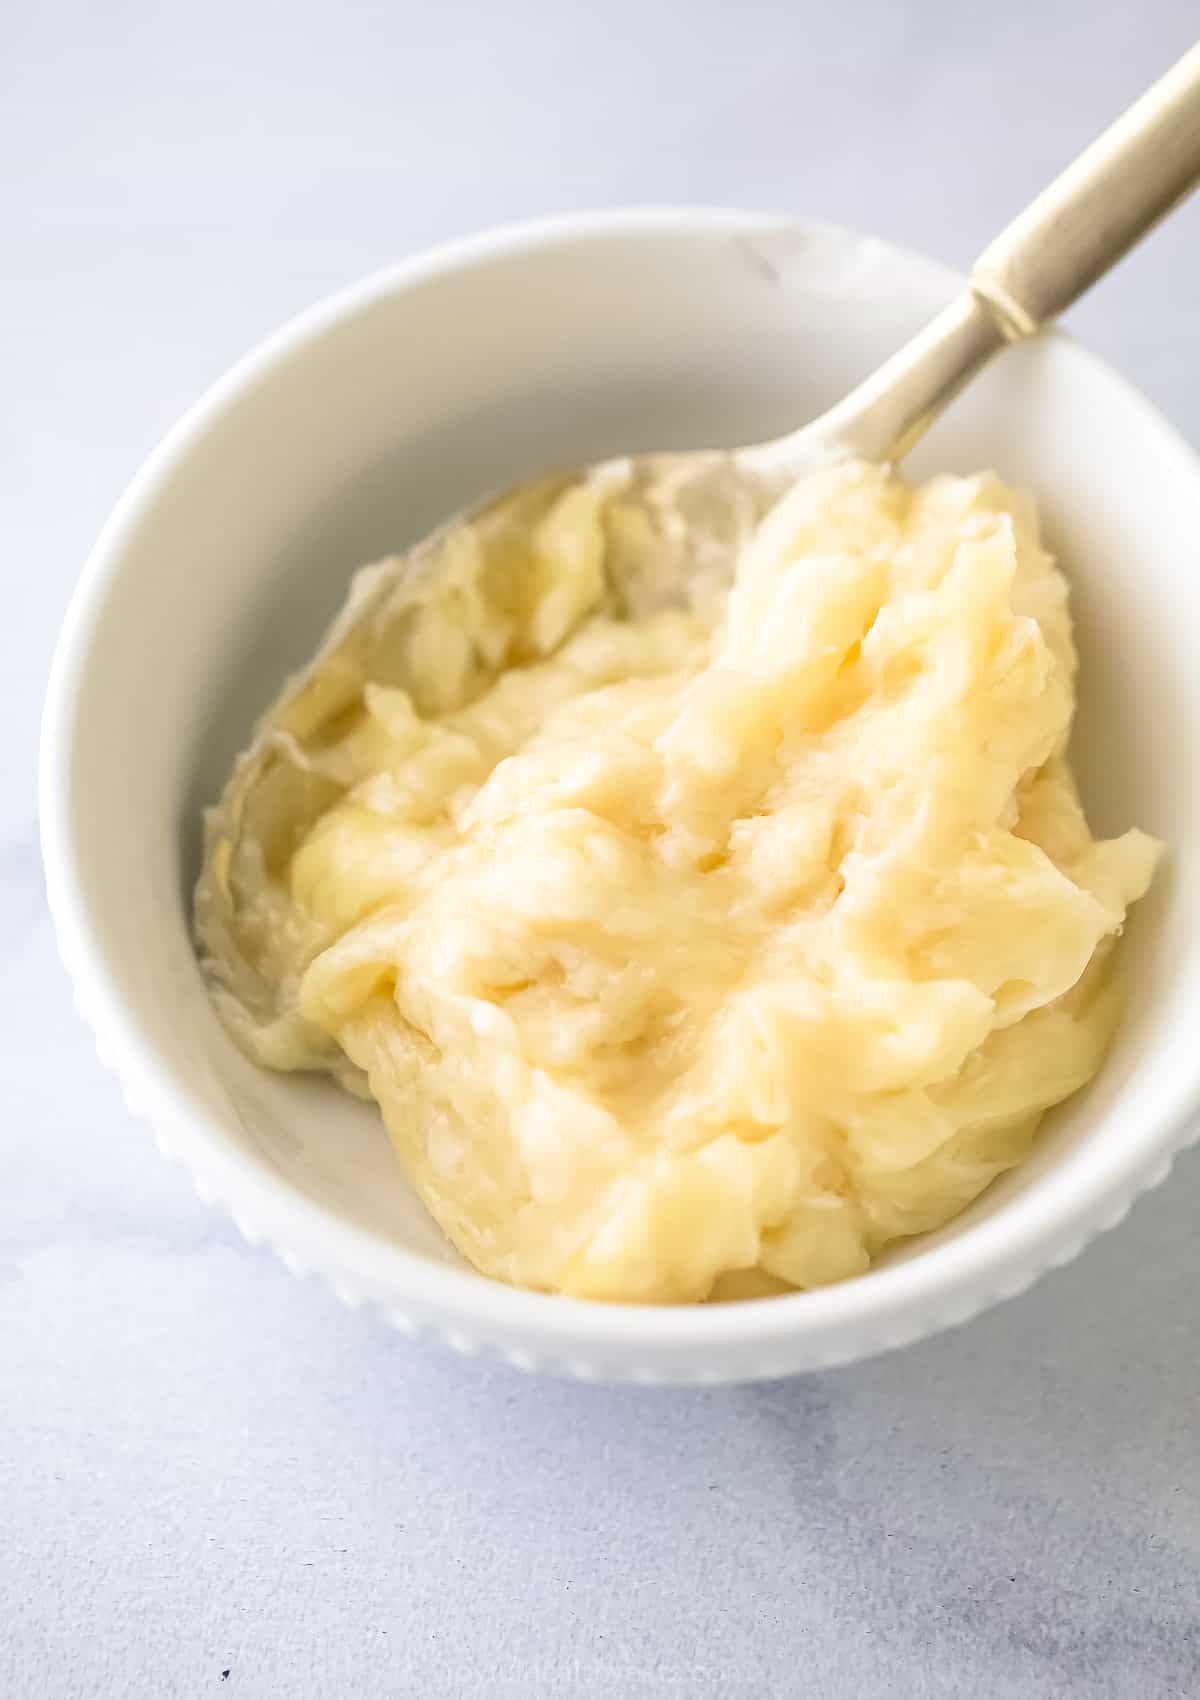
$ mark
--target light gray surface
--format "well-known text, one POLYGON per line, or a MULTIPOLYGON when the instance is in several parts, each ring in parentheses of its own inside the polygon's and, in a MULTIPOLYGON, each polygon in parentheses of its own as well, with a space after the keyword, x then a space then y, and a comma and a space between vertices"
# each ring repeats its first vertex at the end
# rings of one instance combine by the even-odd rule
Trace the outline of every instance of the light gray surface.
MULTIPOLYGON (((5 782, 0 795, 0 1411, 0 1695, 9 1700, 106 1697, 660 1696, 1147 1697, 1200 1694, 1200 1364, 1195 1235, 1200 1169, 1196 1156, 1080 1262, 965 1330, 876 1363, 761 1389, 659 1393, 546 1383, 407 1343, 242 1244, 132 1124, 69 1004, 43 907, 32 801, 38 712, 54 632, 85 551, 128 475, 181 408, 255 339, 328 289, 433 240, 530 213, 639 200, 756 203, 867 228, 960 263, 1070 153, 1189 43, 1198 24, 1193 0, 987 10, 961 4, 565 3, 271 5, 224 0, 183 8, 71 3, 8 10, 0 78, 1 678, 5 782)), ((1192 206, 1086 303, 1071 322, 1200 439, 1200 206, 1192 206)))

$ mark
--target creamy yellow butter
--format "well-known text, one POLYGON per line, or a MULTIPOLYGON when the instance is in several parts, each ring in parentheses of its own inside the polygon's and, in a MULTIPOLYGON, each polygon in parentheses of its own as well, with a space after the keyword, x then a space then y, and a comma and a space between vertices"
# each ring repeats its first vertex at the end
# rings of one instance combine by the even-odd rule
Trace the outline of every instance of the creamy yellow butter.
POLYGON ((1114 1015, 1108 945, 1151 877, 1158 846, 1136 830, 1107 843, 1091 838, 1066 761, 1075 668, 1065 583, 1039 540, 1033 507, 992 478, 938 478, 919 488, 857 463, 814 473, 775 505, 741 551, 731 592, 712 582, 677 607, 621 595, 612 562, 638 558, 618 481, 594 480, 541 503, 499 553, 471 529, 451 536, 438 571, 404 608, 402 658, 340 678, 313 729, 281 733, 280 756, 298 764, 235 851, 215 833, 197 907, 202 951, 223 1012, 251 1051, 274 1066, 322 1066, 376 1098, 411 1182, 453 1242, 481 1271, 512 1283, 597 1298, 667 1302, 830 1282, 862 1271, 887 1242, 943 1224, 1029 1149, 1041 1112, 1085 1083, 1098 1067, 1114 1015))

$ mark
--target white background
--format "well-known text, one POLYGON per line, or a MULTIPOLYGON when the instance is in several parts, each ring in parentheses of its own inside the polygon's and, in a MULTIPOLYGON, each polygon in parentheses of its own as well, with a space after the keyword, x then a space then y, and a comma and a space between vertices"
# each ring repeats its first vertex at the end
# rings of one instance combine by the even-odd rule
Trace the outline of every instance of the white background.
MULTIPOLYGON (((0 746, 0 1690, 5 1700, 449 1696, 910 1697, 1193 1696, 1200 1692, 1200 1346, 1196 1155, 1118 1231, 1031 1294, 942 1339, 864 1366, 757 1389, 664 1393, 546 1383, 407 1343, 246 1247, 159 1159, 95 1060, 54 959, 36 847, 34 766, 44 672, 66 600, 93 536, 135 466, 184 406, 257 338, 331 288, 433 241, 508 219, 576 207, 673 200, 755 204, 866 228, 960 264, 1082 143, 1188 45, 1200 27, 1194 0, 1018 5, 685 0, 320 3, 14 3, 4 8, 0 68, 0 746)), ((1193 204, 1075 312, 1073 327, 1137 381, 1194 441, 1200 438, 1200 204, 1193 204)))

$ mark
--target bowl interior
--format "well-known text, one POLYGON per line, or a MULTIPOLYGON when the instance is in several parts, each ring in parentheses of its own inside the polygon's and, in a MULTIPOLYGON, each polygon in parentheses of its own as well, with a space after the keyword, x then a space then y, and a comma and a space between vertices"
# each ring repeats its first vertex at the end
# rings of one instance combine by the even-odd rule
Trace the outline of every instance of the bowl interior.
MULTIPOLYGON (((271 1175, 333 1217, 433 1261, 457 1261, 406 1185, 373 1111, 321 1082, 265 1074, 244 1061, 214 1018, 199 979, 187 929, 202 806, 214 798, 256 714, 312 648, 356 565, 403 546, 480 492, 552 465, 633 449, 742 442, 784 431, 828 404, 921 324, 955 289, 951 274, 861 237, 735 215, 695 215, 527 235, 370 285, 293 331, 209 397, 144 474, 105 539, 76 621, 61 748, 68 767, 64 815, 82 912, 129 1031, 137 1033, 160 1096, 168 1092, 236 1162, 236 1175, 271 1175)), ((1076 757, 1094 827, 1114 832, 1134 823, 1163 836, 1173 853, 1149 900, 1137 910, 1123 948, 1129 1012, 1102 1077, 1049 1121, 1035 1158, 941 1233, 893 1255, 917 1260, 1035 1197, 1068 1214, 1076 1197, 1135 1163, 1185 1109, 1197 1074, 1188 1016, 1200 992, 1191 940, 1200 914, 1194 863, 1200 708, 1190 675, 1200 640, 1195 564, 1200 525, 1200 477, 1185 450, 1126 386, 1064 338, 1010 351, 943 420, 912 461, 913 473, 988 467, 1038 493, 1050 537, 1070 576, 1083 662, 1076 757)))

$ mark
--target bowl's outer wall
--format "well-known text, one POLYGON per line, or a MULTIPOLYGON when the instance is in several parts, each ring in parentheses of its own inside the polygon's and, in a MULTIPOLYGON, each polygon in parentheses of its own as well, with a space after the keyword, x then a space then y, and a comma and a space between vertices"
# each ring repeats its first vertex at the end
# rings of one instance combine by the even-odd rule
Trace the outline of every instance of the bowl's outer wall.
POLYGON ((1083 662, 1076 758, 1095 824, 1110 832, 1136 823, 1162 835, 1173 856, 1124 943, 1129 1013, 1101 1080, 1053 1120, 1035 1158, 954 1224, 858 1281, 816 1294, 687 1312, 584 1306, 501 1289, 460 1269, 399 1173, 372 1111, 317 1083, 262 1074, 237 1053, 214 1018, 199 978, 187 928, 202 805, 213 800, 254 716, 311 649, 358 563, 397 550, 478 494, 552 465, 649 447, 732 444, 782 432, 828 404, 931 315, 956 287, 951 274, 864 237, 741 214, 666 213, 589 218, 506 232, 396 269, 317 309, 244 362, 173 433, 123 499, 80 581, 51 679, 43 757, 43 826, 49 885, 63 950, 83 1009, 134 1104, 246 1230, 406 1324, 434 1327, 459 1346, 491 1345, 517 1362, 646 1379, 737 1379, 843 1361, 926 1333, 1024 1285, 1124 1211, 1189 1136, 1199 1069, 1190 1024, 1198 993, 1194 775, 1200 765, 1200 708, 1189 676, 1200 638, 1195 566, 1200 525, 1200 473, 1190 454, 1132 391, 1064 337, 1008 352, 923 444, 912 471, 994 469, 1034 489, 1072 581, 1083 662))

